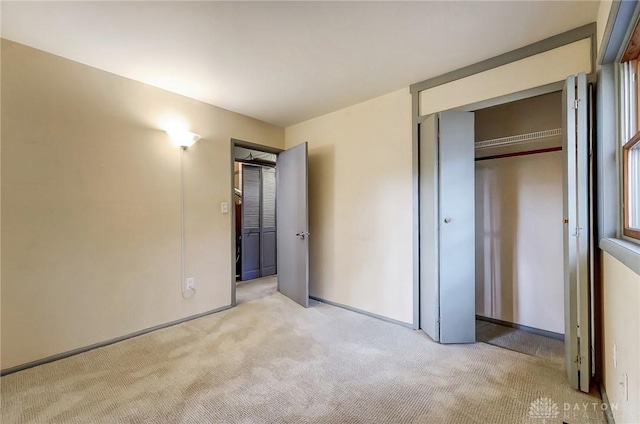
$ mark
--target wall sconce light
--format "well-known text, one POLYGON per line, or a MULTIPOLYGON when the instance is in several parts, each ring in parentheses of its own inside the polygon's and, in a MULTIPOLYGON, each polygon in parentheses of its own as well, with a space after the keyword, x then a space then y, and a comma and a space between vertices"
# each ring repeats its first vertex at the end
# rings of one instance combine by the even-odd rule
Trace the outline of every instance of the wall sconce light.
POLYGON ((173 143, 182 148, 186 149, 196 143, 201 137, 201 136, 195 133, 184 130, 176 129, 172 129, 166 131, 170 138, 173 143))

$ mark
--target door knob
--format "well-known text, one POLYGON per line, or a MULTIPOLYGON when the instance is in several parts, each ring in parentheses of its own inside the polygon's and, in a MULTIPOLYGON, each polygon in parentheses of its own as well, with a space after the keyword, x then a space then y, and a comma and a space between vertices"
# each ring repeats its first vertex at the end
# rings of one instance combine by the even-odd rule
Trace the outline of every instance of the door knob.
POLYGON ((451 218, 448 217, 444 219, 445 224, 446 223, 450 223, 451 222, 451 218))
POLYGON ((310 233, 308 232, 300 232, 295 235, 297 236, 304 240, 304 239, 310 235, 310 233))

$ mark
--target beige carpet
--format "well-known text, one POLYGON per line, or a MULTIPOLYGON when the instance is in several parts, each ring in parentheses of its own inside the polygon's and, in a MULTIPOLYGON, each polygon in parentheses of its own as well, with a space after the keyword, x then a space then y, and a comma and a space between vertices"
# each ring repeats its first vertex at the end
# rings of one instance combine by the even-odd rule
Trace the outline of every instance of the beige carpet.
POLYGON ((2 423, 395 423, 542 423, 543 419, 528 416, 530 404, 540 398, 550 398, 557 406, 560 415, 544 420, 548 423, 604 423, 602 412, 591 409, 578 415, 564 416, 563 405, 599 402, 597 398, 569 389, 563 374, 542 359, 483 344, 448 346, 436 344, 422 333, 327 305, 314 303, 306 310, 272 289, 264 296, 240 303, 236 308, 63 360, 6 376, 1 379, 2 423))

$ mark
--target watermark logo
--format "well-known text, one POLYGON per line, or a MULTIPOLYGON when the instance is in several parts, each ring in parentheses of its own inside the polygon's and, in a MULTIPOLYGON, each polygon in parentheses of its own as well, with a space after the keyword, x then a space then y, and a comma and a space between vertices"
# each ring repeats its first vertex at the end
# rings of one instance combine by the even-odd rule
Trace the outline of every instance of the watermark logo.
POLYGON ((530 403, 528 416, 538 424, 549 424, 563 420, 563 422, 581 422, 593 420, 599 420, 603 418, 605 414, 614 414, 624 416, 623 411, 618 411, 618 405, 600 402, 581 402, 571 403, 565 402, 559 406, 551 397, 541 397, 530 403))
POLYGON ((542 397, 537 399, 530 404, 528 415, 532 418, 542 420, 542 423, 545 424, 547 419, 554 419, 558 417, 560 413, 558 406, 551 398, 542 397))

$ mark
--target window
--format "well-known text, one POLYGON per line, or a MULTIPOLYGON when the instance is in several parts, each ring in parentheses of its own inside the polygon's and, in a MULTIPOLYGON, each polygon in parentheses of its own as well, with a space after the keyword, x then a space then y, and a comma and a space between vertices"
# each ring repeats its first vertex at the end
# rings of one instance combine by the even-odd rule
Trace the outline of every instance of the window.
MULTIPOLYGON (((638 58, 640 54, 636 45, 637 38, 635 32, 623 56, 623 61, 620 65, 619 85, 620 95, 620 116, 621 152, 620 156, 622 172, 621 178, 622 200, 622 216, 621 229, 624 236, 640 240, 640 130, 640 108, 638 103, 640 86, 638 82, 640 71, 638 58)), ((639 27, 636 27, 636 33, 640 36, 639 27)))

